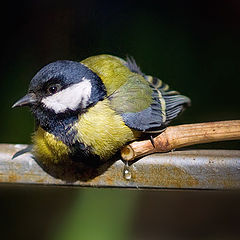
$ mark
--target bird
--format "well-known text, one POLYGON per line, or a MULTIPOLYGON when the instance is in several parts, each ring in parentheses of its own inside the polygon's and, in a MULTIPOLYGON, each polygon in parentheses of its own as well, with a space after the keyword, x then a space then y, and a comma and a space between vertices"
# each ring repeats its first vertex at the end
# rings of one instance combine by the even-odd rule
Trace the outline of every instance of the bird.
POLYGON ((83 162, 89 164, 96 162, 105 162, 117 154, 122 147, 128 143, 147 136, 151 137, 165 129, 191 102, 190 98, 170 89, 168 85, 158 78, 143 73, 132 57, 122 58, 106 54, 89 57, 81 61, 59 60, 48 64, 38 71, 30 82, 27 94, 15 103, 12 107, 29 106, 35 120, 35 130, 32 136, 33 148, 33 153, 37 160, 45 164, 57 164, 65 162, 83 162))

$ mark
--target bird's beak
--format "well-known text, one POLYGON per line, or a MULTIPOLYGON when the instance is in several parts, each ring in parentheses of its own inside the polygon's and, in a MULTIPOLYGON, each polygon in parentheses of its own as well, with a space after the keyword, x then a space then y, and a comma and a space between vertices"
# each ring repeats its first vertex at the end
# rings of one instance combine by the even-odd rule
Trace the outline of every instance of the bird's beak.
POLYGON ((36 103, 37 99, 36 101, 36 95, 33 93, 29 93, 27 94, 15 103, 12 107, 12 108, 25 106, 29 106, 35 103, 36 103))

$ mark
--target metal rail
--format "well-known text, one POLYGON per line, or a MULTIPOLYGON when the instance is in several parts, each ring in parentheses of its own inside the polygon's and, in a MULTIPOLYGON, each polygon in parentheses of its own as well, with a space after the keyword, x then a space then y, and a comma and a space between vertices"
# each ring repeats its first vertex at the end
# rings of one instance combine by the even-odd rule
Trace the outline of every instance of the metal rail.
POLYGON ((153 154, 145 157, 135 162, 129 167, 119 160, 98 169, 98 171, 88 170, 79 174, 76 169, 75 165, 70 168, 65 166, 55 169, 48 166, 42 166, 44 171, 36 162, 30 153, 24 154, 12 159, 12 156, 18 151, 26 147, 26 145, 0 144, 0 183, 30 184, 38 184, 68 186, 101 187, 134 188, 174 189, 240 189, 240 150, 195 150, 175 151, 167 153, 153 154), (65 180, 58 179, 52 176, 60 177, 65 180))

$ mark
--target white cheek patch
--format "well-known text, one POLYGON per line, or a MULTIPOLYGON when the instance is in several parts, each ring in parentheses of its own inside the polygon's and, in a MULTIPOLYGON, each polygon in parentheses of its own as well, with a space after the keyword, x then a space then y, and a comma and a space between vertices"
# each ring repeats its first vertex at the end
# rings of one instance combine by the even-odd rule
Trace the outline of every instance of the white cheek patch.
POLYGON ((46 107, 55 111, 55 113, 61 113, 68 109, 75 110, 78 108, 78 107, 80 103, 83 108, 86 107, 86 106, 91 94, 91 89, 92 87, 89 79, 84 78, 81 82, 74 84, 63 90, 52 95, 42 99, 42 102, 46 107))

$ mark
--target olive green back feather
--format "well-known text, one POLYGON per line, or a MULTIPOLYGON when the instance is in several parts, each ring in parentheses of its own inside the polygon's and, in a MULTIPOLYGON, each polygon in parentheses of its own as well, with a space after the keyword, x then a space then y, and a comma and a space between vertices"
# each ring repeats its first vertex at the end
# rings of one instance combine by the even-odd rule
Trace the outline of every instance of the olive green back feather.
POLYGON ((130 72, 128 68, 123 65, 124 64, 124 60, 120 59, 120 58, 109 55, 102 54, 104 55, 93 56, 86 59, 80 62, 89 68, 99 76, 102 80, 106 88, 108 96, 114 92, 125 83, 128 81, 129 72, 130 72))
POLYGON ((152 101, 152 89, 146 81, 142 76, 138 74, 133 72, 126 66, 128 64, 122 59, 109 55, 100 55, 85 59, 82 63, 88 67, 99 76, 102 80, 107 90, 107 94, 110 101, 113 109, 120 114, 127 112, 139 112, 145 109, 151 105, 152 101))

